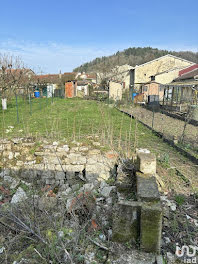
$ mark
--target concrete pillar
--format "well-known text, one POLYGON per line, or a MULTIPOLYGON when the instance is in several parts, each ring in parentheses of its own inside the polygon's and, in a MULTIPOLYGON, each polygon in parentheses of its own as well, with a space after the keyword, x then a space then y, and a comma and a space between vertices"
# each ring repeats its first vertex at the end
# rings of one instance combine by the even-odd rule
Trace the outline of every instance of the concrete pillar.
POLYGON ((139 236, 139 224, 140 218, 139 220, 141 204, 137 202, 133 202, 123 201, 118 203, 118 211, 114 213, 113 222, 113 231, 112 240, 115 242, 124 242, 131 241, 135 243, 136 243, 139 236))
POLYGON ((138 153, 137 156, 137 170, 145 174, 154 174, 155 176, 156 172, 156 156, 154 154, 150 153, 138 153))
POLYGON ((151 174, 145 174, 138 172, 136 173, 137 185, 137 197, 138 201, 146 202, 158 201, 160 200, 160 196, 159 194, 158 187, 155 176, 154 176, 151 174))
POLYGON ((161 242, 162 222, 162 213, 161 204, 159 203, 147 203, 143 205, 142 206, 141 213, 140 234, 140 248, 145 251, 148 252, 160 253, 161 242))

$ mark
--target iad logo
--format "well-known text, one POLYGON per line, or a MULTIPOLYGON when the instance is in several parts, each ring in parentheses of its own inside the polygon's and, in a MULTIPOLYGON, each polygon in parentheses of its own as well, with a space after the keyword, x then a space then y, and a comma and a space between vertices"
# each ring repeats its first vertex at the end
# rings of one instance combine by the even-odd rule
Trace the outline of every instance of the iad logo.
POLYGON ((196 246, 189 245, 189 246, 184 245, 180 248, 177 242, 176 246, 176 250, 175 253, 177 257, 184 257, 184 263, 197 263, 196 252, 198 251, 198 247, 196 246))

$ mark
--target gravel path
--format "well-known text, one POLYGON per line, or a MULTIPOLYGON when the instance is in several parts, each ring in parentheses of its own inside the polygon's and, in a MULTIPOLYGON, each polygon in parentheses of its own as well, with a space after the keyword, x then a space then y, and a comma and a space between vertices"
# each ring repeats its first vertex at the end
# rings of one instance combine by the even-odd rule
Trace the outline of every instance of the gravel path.
MULTIPOLYGON (((165 137, 169 139, 173 139, 174 135, 178 137, 178 140, 182 135, 184 127, 184 121, 173 118, 159 112, 155 112, 157 113, 154 113, 154 118, 153 127, 155 131, 163 133, 165 137)), ((132 107, 129 109, 124 108, 126 107, 122 107, 121 110, 123 110, 131 114, 139 120, 143 122, 145 124, 151 127, 152 127, 152 123, 153 115, 152 111, 146 109, 139 106, 135 106, 137 107, 132 107)), ((193 148, 198 148, 198 127, 190 124, 189 123, 186 127, 185 134, 185 143, 187 144, 191 144, 193 148)))

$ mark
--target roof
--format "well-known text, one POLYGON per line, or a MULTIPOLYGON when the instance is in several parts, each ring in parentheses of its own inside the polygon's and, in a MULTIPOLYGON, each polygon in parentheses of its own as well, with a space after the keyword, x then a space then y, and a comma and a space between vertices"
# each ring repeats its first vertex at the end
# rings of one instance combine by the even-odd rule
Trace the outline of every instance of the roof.
POLYGON ((86 74, 87 75, 87 79, 96 79, 96 75, 97 74, 93 73, 88 74, 90 73, 86 74))
POLYGON ((180 76, 173 81, 180 81, 188 79, 195 79, 195 75, 196 77, 198 74, 198 68, 196 68, 180 76))
POLYGON ((184 69, 179 72, 179 76, 180 76, 189 72, 193 70, 198 68, 198 64, 195 64, 189 67, 184 68, 184 69))
POLYGON ((57 83, 60 79, 60 75, 58 74, 48 74, 44 75, 36 75, 35 77, 39 82, 43 82, 50 83, 48 82, 53 83, 57 83))
POLYGON ((180 81, 179 80, 171 83, 169 84, 165 84, 165 86, 173 86, 171 87, 176 86, 181 86, 185 87, 190 86, 196 86, 194 85, 198 86, 198 80, 188 79, 190 80, 186 80, 180 81))
POLYGON ((136 66, 135 68, 141 67, 152 62, 159 60, 166 57, 170 57, 182 60, 183 61, 193 64, 195 64, 195 63, 184 59, 179 57, 173 56, 175 55, 168 54, 166 55, 165 55, 150 61, 140 65, 136 66))
POLYGON ((66 72, 62 75, 76 75, 78 73, 74 72, 66 72))
MULTIPOLYGON (((30 73, 34 75, 36 74, 30 69, 23 68, 19 69, 21 68, 15 69, 11 68, 13 69, 7 69, 4 71, 10 73, 15 74, 19 74, 23 73, 27 74, 30 73)), ((1 69, 0 72, 2 71, 1 69)))
POLYGON ((83 86, 88 84, 88 82, 86 81, 77 81, 77 86, 83 86))

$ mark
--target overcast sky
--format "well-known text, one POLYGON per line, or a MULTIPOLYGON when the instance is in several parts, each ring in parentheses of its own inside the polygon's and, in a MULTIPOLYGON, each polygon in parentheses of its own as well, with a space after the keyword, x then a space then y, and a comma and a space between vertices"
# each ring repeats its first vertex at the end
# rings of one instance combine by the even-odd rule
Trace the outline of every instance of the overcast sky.
POLYGON ((97 57, 109 55, 129 47, 138 46, 143 47, 148 46, 171 50, 187 50, 198 51, 198 0, 179 1, 177 0, 141 0, 137 1, 131 0, 77 0, 73 1, 65 0, 10 0, 8 1, 1 1, 0 30, 0 52, 3 53, 7 52, 21 56, 27 66, 32 68, 37 72, 50 73, 67 72, 80 65, 97 57))

